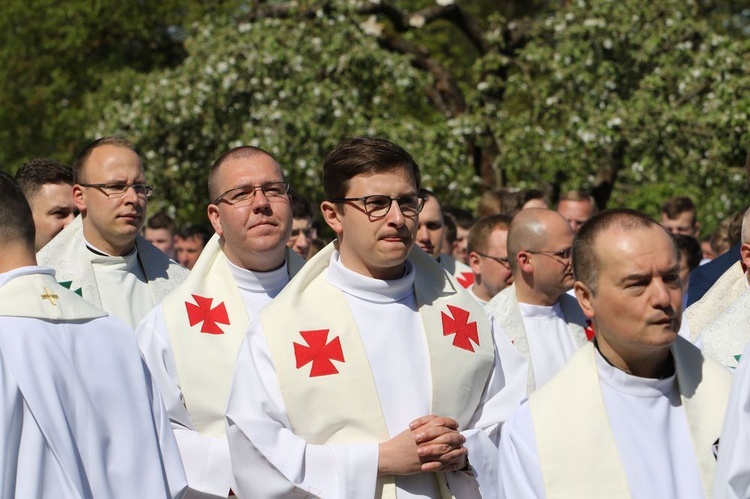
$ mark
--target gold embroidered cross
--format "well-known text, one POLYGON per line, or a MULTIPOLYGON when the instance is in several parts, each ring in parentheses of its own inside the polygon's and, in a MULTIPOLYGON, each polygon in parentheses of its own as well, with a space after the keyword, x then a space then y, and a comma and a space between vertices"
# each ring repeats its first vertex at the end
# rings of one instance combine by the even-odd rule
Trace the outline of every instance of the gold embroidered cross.
POLYGON ((41 295, 42 299, 45 300, 49 300, 52 305, 56 306, 58 298, 60 297, 56 294, 53 294, 49 288, 45 287, 44 290, 45 290, 45 294, 41 295))

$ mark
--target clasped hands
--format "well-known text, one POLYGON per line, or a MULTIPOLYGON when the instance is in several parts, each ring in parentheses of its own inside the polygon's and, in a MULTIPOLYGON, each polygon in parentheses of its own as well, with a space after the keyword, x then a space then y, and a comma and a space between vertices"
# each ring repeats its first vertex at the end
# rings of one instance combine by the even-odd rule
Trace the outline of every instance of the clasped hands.
POLYGON ((467 463, 468 449, 463 445, 466 439, 458 430, 458 423, 454 419, 440 416, 428 415, 417 419, 411 422, 408 429, 389 440, 379 444, 379 452, 378 475, 405 475, 423 472, 447 472, 460 470, 466 467, 467 463))

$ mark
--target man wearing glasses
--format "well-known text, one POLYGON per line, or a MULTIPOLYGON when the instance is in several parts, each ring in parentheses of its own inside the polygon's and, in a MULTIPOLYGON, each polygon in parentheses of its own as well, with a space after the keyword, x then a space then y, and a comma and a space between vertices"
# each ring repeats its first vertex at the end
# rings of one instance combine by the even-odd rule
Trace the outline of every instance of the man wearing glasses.
POLYGON ((191 488, 210 497, 228 497, 232 486, 232 475, 226 438, 224 413, 237 352, 252 319, 257 317, 259 310, 277 295, 305 261, 285 246, 292 227, 292 209, 287 184, 280 166, 266 151, 255 147, 243 146, 228 151, 212 164, 208 177, 208 189, 211 202, 207 209, 207 215, 216 233, 207 243, 186 281, 144 318, 136 332, 139 345, 158 385, 170 417, 191 488))
POLYGON ((338 239, 315 255, 251 326, 239 354, 227 410, 228 436, 238 496, 247 497, 404 498, 479 497, 478 479, 485 497, 495 497, 491 477, 497 473, 495 438, 507 411, 518 404, 524 390, 508 391, 493 341, 492 328, 483 310, 431 256, 413 249, 423 197, 419 194, 420 170, 405 149, 382 139, 356 137, 342 141, 327 157, 322 168, 326 199, 321 206, 324 219, 338 239))
POLYGON ((78 155, 73 164, 74 183, 73 194, 75 205, 81 214, 37 254, 40 264, 54 268, 57 280, 63 285, 80 294, 83 298, 123 321, 134 329, 146 313, 168 293, 183 281, 188 272, 139 235, 146 219, 147 201, 152 192, 152 187, 146 183, 145 174, 140 158, 131 142, 119 137, 105 137, 90 143, 78 155))
POLYGON ((480 303, 484 305, 501 291, 513 283, 513 278, 508 257, 507 240, 509 225, 512 217, 500 214, 486 216, 476 222, 469 231, 467 245, 469 263, 474 276, 474 282, 469 291, 480 303))
POLYGON ((514 283, 493 298, 486 307, 518 350, 528 361, 527 389, 529 394, 547 382, 589 338, 593 334, 575 298, 566 293, 574 284, 571 259, 573 236, 573 231, 567 220, 557 212, 545 209, 527 209, 520 212, 514 217, 508 232, 508 253, 514 283))

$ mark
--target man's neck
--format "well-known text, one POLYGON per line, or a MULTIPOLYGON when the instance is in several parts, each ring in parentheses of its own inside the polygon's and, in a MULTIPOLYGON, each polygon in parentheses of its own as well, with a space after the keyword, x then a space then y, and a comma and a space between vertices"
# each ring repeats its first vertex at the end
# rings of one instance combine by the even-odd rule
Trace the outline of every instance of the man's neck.
POLYGON ((481 300, 485 302, 489 302, 492 298, 489 293, 485 287, 480 285, 475 282, 475 284, 473 284, 471 289, 475 296, 481 300))
POLYGON ((552 296, 537 289, 528 286, 522 281, 516 281, 516 296, 519 303, 523 303, 531 305, 542 306, 553 306, 559 301, 560 295, 556 295, 552 296))
POLYGON ((630 356, 619 353, 614 350, 605 342, 596 341, 595 337, 595 345, 601 355, 608 363, 622 371, 637 377, 656 379, 662 379, 674 374, 674 362, 670 350, 667 348, 660 350, 656 350, 649 355, 630 356))

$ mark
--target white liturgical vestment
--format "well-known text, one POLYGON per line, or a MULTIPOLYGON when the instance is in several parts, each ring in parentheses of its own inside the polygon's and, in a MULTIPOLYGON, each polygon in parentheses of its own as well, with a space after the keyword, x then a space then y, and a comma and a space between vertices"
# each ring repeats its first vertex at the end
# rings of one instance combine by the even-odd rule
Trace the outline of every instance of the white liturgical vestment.
POLYGON ((557 373, 576 351, 587 343, 593 336, 593 332, 576 299, 566 293, 561 295, 557 303, 552 306, 538 306, 518 302, 515 283, 497 294, 485 307, 514 345, 529 363, 527 385, 527 392, 531 394, 557 373))
MULTIPOLYGON (((525 372, 505 374, 500 365, 488 326, 483 325, 477 335, 480 344, 470 344, 482 354, 477 359, 477 373, 483 373, 476 383, 437 397, 459 392, 474 404, 460 409, 468 416, 463 431, 473 472, 444 473, 450 493, 432 473, 392 477, 383 483, 378 478, 378 444, 404 431, 412 420, 431 413, 434 390, 440 390, 431 371, 435 353, 431 351, 414 289, 421 273, 439 278, 465 301, 448 302, 469 304, 468 326, 476 320, 487 321, 483 312, 428 255, 411 253, 406 274, 400 279, 385 281, 368 278, 346 269, 330 245, 313 258, 273 303, 261 312, 260 320, 254 322, 241 349, 227 409, 228 435, 238 495, 249 497, 319 497, 339 499, 386 497, 385 489, 395 483, 395 498, 410 498, 478 497, 477 483, 485 497, 494 497, 496 440, 501 422, 524 395, 525 372), (275 363, 282 361, 271 352, 284 343, 279 339, 280 330, 264 330, 266 310, 281 307, 297 283, 310 279, 310 273, 326 280, 315 287, 327 296, 343 296, 343 306, 320 300, 321 318, 330 317, 330 331, 316 326, 301 331, 293 349, 282 348, 276 353, 296 360, 301 378, 315 381, 311 399, 304 401, 304 385, 293 403, 295 415, 290 413, 282 387, 291 381, 278 377, 275 363), (374 410, 368 410, 373 399, 319 398, 330 382, 334 394, 340 385, 342 394, 375 386, 374 410), (354 318, 356 335, 362 340, 359 348, 348 334, 332 325, 348 314, 354 318), (303 438, 294 431, 293 421, 311 431, 309 425, 323 425, 319 431, 331 436, 303 438), (381 440, 363 437, 368 427, 380 425, 384 421, 384 436, 381 440), (335 421, 343 413, 346 422, 325 428, 326 415, 320 412, 329 412, 335 421), (515 376, 515 389, 503 390, 506 379, 515 376), (317 408, 309 410, 310 421, 305 421, 304 407, 309 403, 317 408), (340 373, 358 377, 350 387, 340 373), (275 335, 276 346, 269 346, 269 335, 275 335), (326 354, 313 352, 323 346, 326 354), (363 416, 352 420, 354 413, 363 416)), ((454 318, 444 317, 449 325, 462 312, 453 308, 454 318)), ((451 374, 451 364, 442 362, 447 374, 451 374)), ((507 339, 501 348, 513 350, 507 339)))
POLYGON ((275 297, 304 262, 296 253, 287 250, 288 264, 269 272, 253 272, 234 265, 225 256, 218 235, 214 235, 207 244, 186 281, 169 295, 144 318, 136 331, 139 346, 160 390, 174 430, 191 489, 219 497, 227 497, 232 485, 231 463, 225 435, 225 407, 238 350, 251 319, 257 317, 260 309, 275 297))
POLYGON ((57 283, 52 270, 39 267, 24 267, 0 275, 0 498, 119 499, 180 497, 187 486, 180 458, 164 407, 149 373, 139 354, 132 331, 57 283))
POLYGON ((512 498, 657 498, 689 499, 710 497, 715 471, 715 444, 719 434, 730 382, 730 374, 718 364, 703 357, 698 349, 679 336, 672 348, 676 373, 664 379, 641 378, 627 374, 608 363, 591 343, 580 350, 559 374, 522 404, 503 427, 499 458, 505 497, 512 498))
POLYGON ((719 444, 718 461, 713 495, 714 499, 742 499, 750 497, 750 345, 747 345, 741 356, 741 360, 733 376, 733 380, 719 444))
POLYGON ((127 257, 113 257, 106 255, 97 255, 88 247, 84 237, 82 217, 78 216, 36 254, 39 264, 53 268, 59 283, 77 293, 87 301, 113 315, 119 316, 134 329, 150 309, 186 279, 189 271, 170 259, 162 252, 140 236, 136 236, 135 244, 136 250, 135 257, 137 261, 128 261, 127 257), (141 276, 117 276, 111 274, 119 264, 121 272, 128 272, 134 268, 138 272, 142 272, 141 276), (127 292, 134 293, 134 302, 131 308, 131 298, 127 292), (114 304, 115 310, 107 308, 114 304), (144 279, 148 286, 143 286, 144 279))

